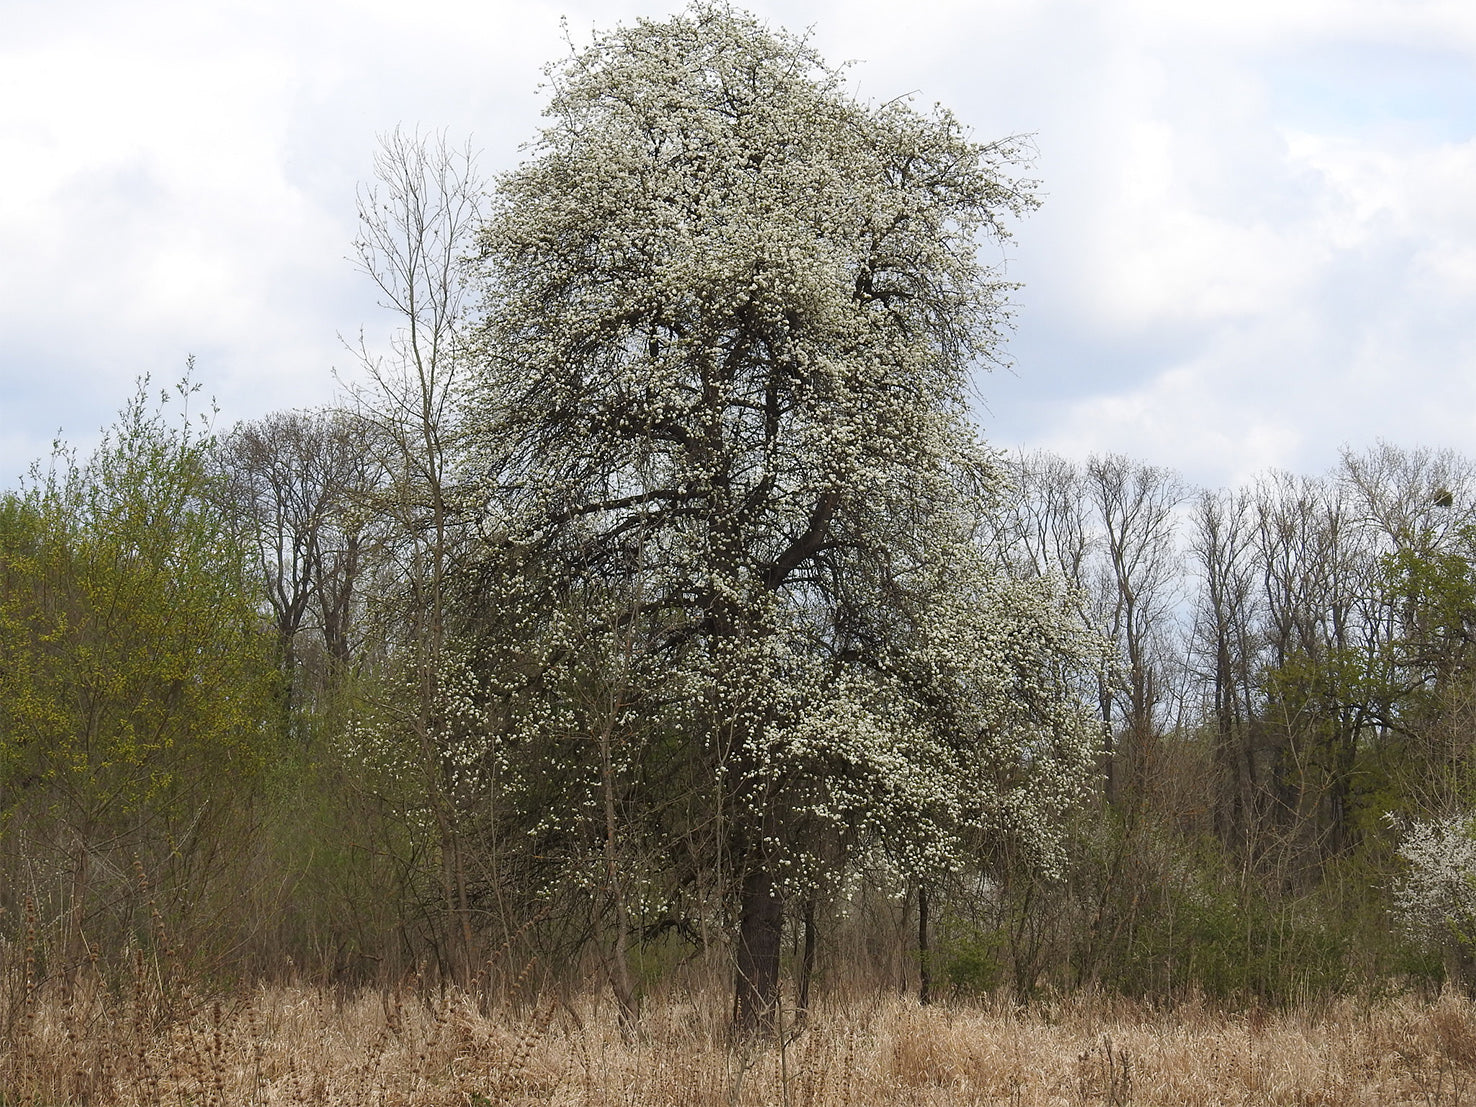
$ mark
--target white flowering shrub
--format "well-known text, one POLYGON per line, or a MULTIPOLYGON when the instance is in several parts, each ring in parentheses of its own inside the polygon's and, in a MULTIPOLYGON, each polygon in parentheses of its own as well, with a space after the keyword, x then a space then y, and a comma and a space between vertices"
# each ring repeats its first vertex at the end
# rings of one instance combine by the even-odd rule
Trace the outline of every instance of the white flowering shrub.
POLYGON ((1401 924, 1412 937, 1431 948, 1441 950, 1467 961, 1476 950, 1476 818, 1465 812, 1409 823, 1397 851, 1407 868, 1393 890, 1394 909, 1401 924))
MULTIPOLYGON (((1016 835, 1046 864, 1059 852, 1059 815, 1082 791, 1098 736, 1074 691, 1103 652, 1048 583, 1013 581, 985 560, 974 538, 1004 487, 1003 471, 967 416, 970 374, 995 359, 1009 286, 978 258, 979 241, 1007 239, 1006 220, 1035 206, 1019 143, 977 144, 947 111, 859 103, 806 43, 721 4, 700 2, 673 19, 616 29, 551 69, 548 123, 525 165, 503 178, 494 215, 480 241, 486 309, 483 362, 468 410, 493 558, 537 567, 567 648, 530 648, 549 662, 510 698, 525 788, 548 796, 537 831, 541 856, 572 855, 591 838, 599 782, 618 774, 620 825, 668 844, 650 850, 674 866, 732 873, 742 1012, 773 999, 783 898, 836 876, 854 850, 882 848, 903 872, 928 873, 962 864, 961 843, 977 832, 1016 835), (568 802, 552 802, 551 780, 561 781, 568 802)), ((521 641, 549 642, 550 631, 536 626, 521 641)), ((518 592, 517 568, 500 587, 518 592)))

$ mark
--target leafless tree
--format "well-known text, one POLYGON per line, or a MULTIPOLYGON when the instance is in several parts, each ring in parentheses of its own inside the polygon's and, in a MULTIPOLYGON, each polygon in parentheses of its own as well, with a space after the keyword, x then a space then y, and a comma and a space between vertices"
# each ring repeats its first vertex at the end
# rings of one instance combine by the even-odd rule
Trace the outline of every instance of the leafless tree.
POLYGON ((387 482, 376 508, 389 528, 387 549, 400 595, 384 606, 385 631, 399 639, 405 683, 416 688, 409 701, 383 704, 413 737, 439 839, 443 895, 452 931, 446 959, 452 975, 468 980, 475 945, 465 837, 459 820, 455 769, 445 745, 440 690, 447 635, 447 581, 456 552, 461 519, 454 479, 461 443, 455 413, 470 352, 467 318, 467 257, 479 220, 481 190, 471 147, 452 148, 443 136, 396 130, 383 137, 374 161, 374 180, 359 190, 359 236, 354 244, 357 267, 372 280, 396 323, 387 354, 379 355, 362 335, 356 347, 366 380, 354 390, 360 416, 374 426, 387 482))
POLYGON ((1189 552, 1202 578, 1195 615, 1193 643, 1198 678, 1206 689, 1213 730, 1213 819, 1220 840, 1232 848, 1246 850, 1254 833, 1256 804, 1265 767, 1259 764, 1251 737, 1258 696, 1256 685, 1259 643, 1255 627, 1258 599, 1253 502, 1244 490, 1201 492, 1194 502, 1190 517, 1189 552))
POLYGON ((1354 840, 1354 772, 1361 747, 1387 713, 1386 683, 1379 668, 1388 662, 1381 650, 1383 591, 1378 582, 1377 551, 1343 487, 1334 481, 1277 474, 1265 478, 1257 488, 1257 549, 1262 581, 1262 627, 1267 652, 1263 733, 1276 766, 1273 791, 1285 848, 1295 863, 1287 871, 1300 881, 1316 880, 1326 859, 1345 853, 1354 840))
POLYGON ((1039 575, 1055 573, 1077 588, 1084 589, 1087 584, 1089 559, 1098 539, 1091 520, 1092 511, 1080 468, 1070 460, 1045 450, 1030 451, 1011 461, 1010 470, 1016 482, 1010 511, 1001 512, 996 520, 996 542, 1004 559, 1018 565, 1023 571, 1039 575))
POLYGON ((1104 556, 1099 566, 1095 592, 1099 624, 1120 648, 1124 665, 1122 682, 1102 685, 1099 703, 1109 735, 1115 735, 1119 747, 1107 762, 1108 797, 1117 798, 1119 769, 1141 784, 1159 724, 1158 716, 1177 653, 1166 637, 1173 627, 1179 580, 1177 558, 1177 509, 1188 493, 1177 474, 1118 455, 1092 456, 1085 468, 1084 485, 1102 531, 1104 556))
POLYGON ((1462 528, 1476 522, 1476 464, 1450 450, 1406 449, 1382 442, 1360 453, 1347 448, 1341 452, 1338 476, 1360 518, 1377 531, 1390 548, 1412 547, 1421 552, 1444 548, 1462 528))
POLYGON ((352 414, 336 409, 280 412, 236 426, 218 445, 213 460, 221 468, 230 508, 258 555, 258 565, 277 636, 280 662, 292 690, 302 650, 301 634, 313 629, 330 664, 347 665, 354 648, 362 553, 368 521, 364 506, 380 477, 362 426, 352 414))

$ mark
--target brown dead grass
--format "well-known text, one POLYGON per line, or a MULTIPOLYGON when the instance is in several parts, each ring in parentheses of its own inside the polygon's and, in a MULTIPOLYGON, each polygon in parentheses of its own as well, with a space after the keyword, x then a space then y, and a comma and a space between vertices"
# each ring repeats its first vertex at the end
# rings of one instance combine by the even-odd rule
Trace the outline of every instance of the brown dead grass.
POLYGON ((221 1000, 156 989, 120 999, 92 985, 12 993, 0 1011, 0 1105, 256 1105, 325 1104, 482 1107, 511 1104, 665 1107, 720 1105, 1150 1105, 1251 1104, 1296 1107, 1476 1103, 1476 1006, 1451 996, 1429 1004, 1406 998, 1369 1004, 1346 1000, 1310 1012, 1221 1015, 1193 1002, 1168 1011, 1095 996, 1066 999, 1018 1011, 1004 1005, 922 1007, 898 997, 881 997, 820 1009, 781 1044, 736 1051, 726 1045, 722 997, 649 1002, 634 1041, 623 1041, 611 1002, 592 996, 483 1009, 467 994, 422 998, 412 990, 343 996, 306 987, 269 987, 221 1000))

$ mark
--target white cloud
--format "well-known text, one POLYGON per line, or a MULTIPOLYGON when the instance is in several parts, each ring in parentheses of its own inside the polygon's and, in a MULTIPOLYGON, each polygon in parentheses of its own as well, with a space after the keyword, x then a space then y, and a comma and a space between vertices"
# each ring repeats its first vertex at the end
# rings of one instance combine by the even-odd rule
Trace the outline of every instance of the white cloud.
MULTIPOLYGON (((1122 450, 1216 484, 1266 464, 1319 466, 1344 441, 1389 440, 1473 449, 1476 367, 1476 6, 1414 0, 1251 0, 1234 6, 1149 0, 950 0, 898 10, 869 0, 766 0, 753 6, 770 22, 805 29, 830 60, 860 59, 851 76, 861 96, 944 101, 983 138, 1036 131, 1048 202, 1009 249, 1013 275, 1027 280, 1015 352, 1021 377, 987 380, 992 429, 1005 443, 1122 450)), ((370 291, 345 260, 353 230, 353 184, 368 175, 375 135, 401 122, 474 135, 489 172, 511 165, 537 126, 539 67, 562 52, 559 13, 580 42, 591 27, 667 13, 673 3, 334 0, 203 5, 176 0, 10 6, 0 57, 0 139, 12 170, 0 185, 0 482, 43 450, 57 424, 84 433, 106 419, 141 369, 168 378, 192 351, 230 418, 329 398, 332 366, 348 364, 336 334, 382 328, 370 291)))

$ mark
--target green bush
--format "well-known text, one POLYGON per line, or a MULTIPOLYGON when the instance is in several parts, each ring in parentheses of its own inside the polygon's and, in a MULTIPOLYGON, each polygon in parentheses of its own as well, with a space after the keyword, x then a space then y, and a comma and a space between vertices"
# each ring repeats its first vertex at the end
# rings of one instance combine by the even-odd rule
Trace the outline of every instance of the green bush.
POLYGON ((980 996, 997 989, 1006 977, 1006 936, 998 930, 968 932, 945 940, 934 953, 934 964, 941 969, 941 976, 955 995, 980 996))

